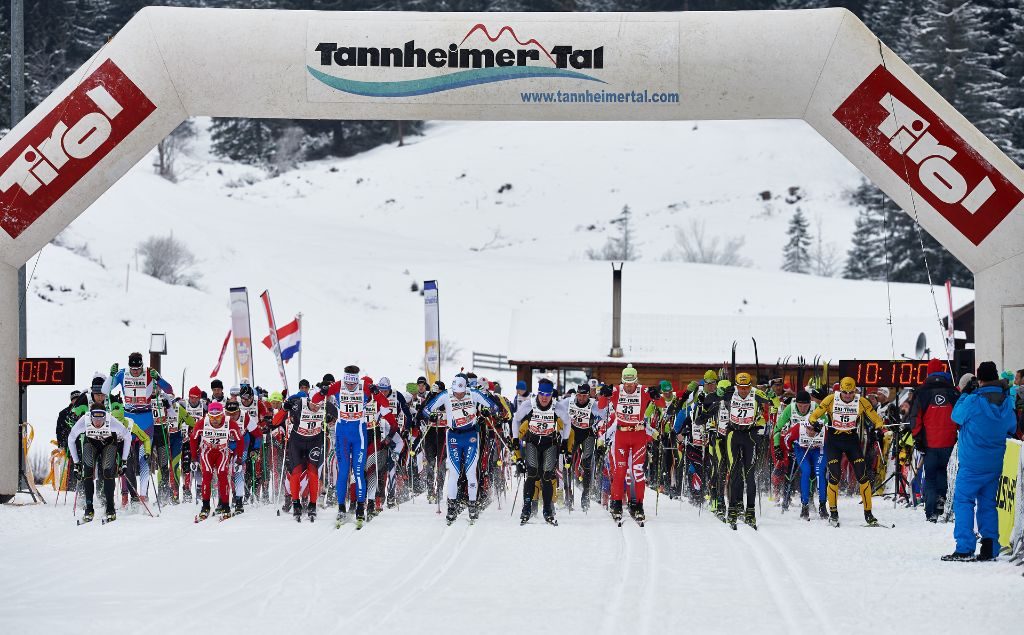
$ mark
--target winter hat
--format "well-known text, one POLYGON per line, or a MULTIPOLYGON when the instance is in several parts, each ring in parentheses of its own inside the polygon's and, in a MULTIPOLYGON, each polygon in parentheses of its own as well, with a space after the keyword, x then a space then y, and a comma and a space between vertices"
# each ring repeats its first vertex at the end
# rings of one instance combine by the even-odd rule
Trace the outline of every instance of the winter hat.
POLYGON ((638 375, 636 370, 631 364, 627 364, 627 367, 623 369, 621 375, 621 379, 623 383, 637 383, 638 375))
POLYGON ((219 388, 223 389, 223 383, 222 381, 218 379, 214 379, 213 381, 212 379, 210 386, 211 386, 211 390, 214 389, 219 388))
POLYGON ((428 383, 426 377, 422 376, 421 376, 417 378, 416 384, 426 384, 428 383))
POLYGON ((958 387, 961 392, 975 379, 974 375, 970 373, 966 373, 959 379, 958 387))
POLYGON ((839 384, 839 390, 846 392, 853 392, 856 388, 856 384, 855 380, 851 377, 844 377, 839 384))
POLYGON ((877 393, 880 399, 886 400, 890 397, 890 392, 888 388, 884 387, 877 388, 877 393))
POLYGON ((1010 370, 1005 370, 1000 374, 1000 378, 1008 382, 1012 383, 1014 378, 1014 373, 1010 370))
POLYGON ((283 401, 283 397, 282 392, 276 391, 269 394, 268 399, 271 402, 279 402, 283 401))
POLYGON ((990 361, 986 361, 981 363, 978 367, 977 377, 979 381, 992 382, 997 381, 999 377, 997 368, 994 362, 990 361))
POLYGON ((946 363, 941 360, 936 358, 929 359, 927 366, 927 373, 930 375, 936 373, 941 373, 946 372, 946 363))
POLYGON ((704 373, 703 378, 705 382, 718 382, 718 377, 717 373, 713 370, 709 370, 704 373))
POLYGON ((547 378, 539 380, 538 385, 538 395, 551 396, 553 392, 553 382, 547 378))
POLYGON ((798 390, 795 400, 798 403, 807 403, 809 404, 811 400, 810 395, 806 390, 798 390))
POLYGON ((528 390, 528 387, 526 382, 522 380, 521 380, 517 382, 516 386, 516 390, 528 390))
POLYGON ((208 411, 210 415, 218 415, 223 414, 223 405, 219 402, 212 402, 209 406, 208 411))
POLYGON ((141 353, 137 352, 134 352, 129 355, 128 362, 129 367, 134 368, 141 368, 143 365, 143 359, 141 353))
POLYGON ((323 375, 321 383, 328 386, 334 383, 335 381, 333 374, 329 373, 323 375))
POLYGON ((590 378, 587 383, 592 391, 597 391, 600 386, 600 382, 595 378, 590 378))
POLYGON ((189 389, 188 394, 188 398, 200 398, 202 391, 198 386, 194 386, 189 389))
POLYGON ((391 390, 391 383, 389 378, 385 376, 386 377, 381 377, 377 384, 378 388, 382 390, 391 390))
POLYGON ((240 404, 236 401, 228 401, 224 406, 224 410, 227 412, 236 412, 240 410, 240 404))
POLYGON ((673 386, 671 382, 667 380, 662 380, 659 385, 660 391, 664 394, 669 394, 674 391, 673 386))
POLYGON ((583 383, 578 386, 576 390, 580 394, 584 394, 589 395, 591 391, 589 383, 583 383))
POLYGON ((463 393, 467 392, 468 387, 468 383, 466 377, 461 375, 457 375, 453 380, 451 386, 451 391, 454 393, 463 393))
POLYGON ((735 382, 737 386, 750 386, 752 380, 750 374, 745 372, 741 372, 736 375, 735 382))

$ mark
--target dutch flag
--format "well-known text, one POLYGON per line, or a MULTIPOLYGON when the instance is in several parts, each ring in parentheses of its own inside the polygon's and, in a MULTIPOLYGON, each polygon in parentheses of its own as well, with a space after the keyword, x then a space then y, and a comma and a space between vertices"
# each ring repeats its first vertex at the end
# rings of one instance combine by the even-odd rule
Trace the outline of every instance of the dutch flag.
MULTIPOLYGON (((301 335, 298 317, 292 321, 278 329, 277 333, 281 349, 282 358, 284 362, 288 362, 300 349, 300 339, 301 335)), ((269 349, 273 347, 269 335, 263 338, 262 343, 269 349)))

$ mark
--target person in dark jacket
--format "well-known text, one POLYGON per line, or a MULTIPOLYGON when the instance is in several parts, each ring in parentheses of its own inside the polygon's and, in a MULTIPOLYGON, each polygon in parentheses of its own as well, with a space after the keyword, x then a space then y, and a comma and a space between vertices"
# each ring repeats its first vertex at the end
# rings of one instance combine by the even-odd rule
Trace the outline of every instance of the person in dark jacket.
POLYGON ((996 499, 1002 470, 1006 439, 1015 432, 1016 426, 1012 402, 1000 383, 998 372, 994 362, 986 361, 979 365, 977 376, 980 387, 962 395, 955 405, 952 418, 959 427, 958 471, 954 495, 956 551, 941 558, 946 561, 991 560, 999 551, 996 499), (976 503, 977 527, 982 539, 979 554, 975 559, 976 538, 974 528, 976 503))
MULTIPOLYGON (((55 431, 58 447, 65 452, 66 458, 68 452, 67 443, 67 439, 73 426, 79 417, 74 414, 75 405, 82 393, 78 390, 73 390, 70 394, 70 400, 69 405, 60 411, 57 416, 56 426, 55 431)), ((64 471, 67 475, 67 488, 70 489, 76 487, 76 480, 73 471, 69 470, 65 466, 64 471)))
POLYGON ((928 363, 928 375, 922 387, 916 392, 911 412, 912 430, 916 448, 923 453, 925 514, 928 521, 933 523, 945 513, 944 507, 947 494, 947 466, 957 439, 957 428, 952 419, 953 408, 959 396, 944 362, 933 358, 928 363))

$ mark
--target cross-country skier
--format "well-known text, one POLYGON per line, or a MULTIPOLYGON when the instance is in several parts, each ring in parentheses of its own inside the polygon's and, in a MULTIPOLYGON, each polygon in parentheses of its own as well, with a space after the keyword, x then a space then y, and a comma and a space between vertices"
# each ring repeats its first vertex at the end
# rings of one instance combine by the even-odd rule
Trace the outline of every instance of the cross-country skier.
POLYGON ((328 387, 324 386, 313 397, 295 396, 286 401, 282 410, 275 414, 275 423, 279 423, 288 417, 291 423, 288 447, 292 509, 295 520, 301 522, 302 508, 300 493, 302 478, 306 478, 309 497, 306 511, 311 522, 315 520, 317 503, 319 492, 319 480, 318 469, 324 459, 323 452, 323 437, 328 421, 335 421, 338 417, 338 408, 329 400, 325 400, 328 387))
POLYGON ((385 376, 380 378, 377 383, 377 387, 381 396, 387 400, 390 412, 395 415, 395 423, 390 432, 387 445, 390 449, 387 462, 388 490, 392 490, 387 494, 386 502, 388 507, 394 507, 398 493, 396 482, 397 471, 399 460, 406 446, 406 436, 413 420, 413 415, 403 393, 392 389, 390 378, 385 376))
POLYGON ((828 518, 826 507, 826 481, 827 463, 823 454, 824 436, 824 425, 827 421, 827 415, 812 424, 809 420, 812 409, 810 393, 802 389, 797 392, 796 399, 784 408, 775 426, 774 435, 774 443, 777 455, 783 452, 785 438, 792 427, 796 426, 798 436, 792 459, 795 464, 790 470, 791 474, 798 471, 800 475, 801 509, 800 518, 810 519, 810 481, 812 475, 816 476, 819 499, 818 512, 821 518, 828 518))
POLYGON ((94 405, 87 415, 82 415, 73 426, 67 438, 67 445, 76 468, 78 480, 83 482, 85 493, 85 514, 83 520, 88 523, 94 516, 94 509, 93 505, 95 470, 97 463, 101 466, 106 507, 106 522, 117 519, 114 504, 114 475, 119 471, 123 476, 127 458, 131 448, 131 436, 127 428, 108 413, 104 407, 94 405), (121 467, 117 468, 115 463, 116 453, 115 439, 121 441, 121 467), (83 455, 80 460, 77 447, 78 439, 84 434, 83 455))
POLYGON ((435 504, 439 499, 444 477, 440 466, 446 462, 446 440, 447 416, 442 407, 436 408, 431 414, 425 411, 425 405, 443 392, 445 388, 443 382, 438 381, 428 395, 423 405, 420 409, 419 418, 424 428, 420 443, 424 453, 425 472, 424 479, 426 486, 428 503, 435 504))
POLYGON ((639 383, 636 369, 630 363, 621 373, 622 384, 613 389, 608 385, 603 388, 598 403, 598 408, 608 408, 609 426, 608 434, 613 435, 612 454, 613 467, 610 510, 615 522, 622 522, 622 501, 626 485, 627 473, 631 492, 630 501, 630 513, 641 524, 646 520, 643 505, 645 489, 644 467, 648 441, 658 435, 657 431, 647 426, 642 415, 652 401, 664 408, 664 402, 657 388, 644 389, 639 383))
POLYGON ((558 524, 554 516, 553 497, 555 487, 559 453, 568 439, 570 426, 566 423, 562 408, 556 408, 552 398, 554 386, 550 379, 541 379, 538 383, 537 395, 528 402, 522 403, 513 416, 512 429, 514 451, 518 454, 519 442, 523 442, 523 459, 514 456, 517 462, 525 459, 526 475, 524 484, 523 507, 520 524, 526 524, 531 515, 534 492, 539 480, 543 499, 543 515, 546 522, 553 525, 558 524))
POLYGON ((236 421, 228 422, 225 416, 223 403, 217 402, 210 402, 207 416, 197 424, 190 439, 192 456, 198 464, 192 468, 201 470, 202 476, 201 488, 202 506, 198 517, 201 521, 209 516, 212 480, 215 472, 218 480, 218 506, 214 512, 219 515, 230 515, 229 497, 232 463, 242 457, 241 430, 236 421), (235 442, 235 448, 233 452, 229 449, 229 442, 235 442))
POLYGON ((841 462, 844 454, 852 466, 859 485, 866 523, 872 527, 878 524, 872 512, 872 490, 867 475, 859 436, 869 422, 875 429, 884 430, 882 421, 866 398, 859 396, 855 380, 851 377, 845 377, 840 381, 838 390, 826 396, 810 416, 808 421, 813 424, 826 415, 830 415, 831 423, 826 428, 824 446, 827 463, 827 497, 830 515, 829 521, 834 527, 839 527, 838 506, 838 493, 841 471, 841 462))
POLYGON ((183 474, 183 502, 192 502, 192 480, 197 477, 192 467, 194 464, 190 441, 191 434, 198 422, 202 421, 207 414, 205 401, 202 397, 202 392, 197 385, 188 390, 188 399, 182 404, 186 414, 187 426, 183 426, 182 435, 184 442, 182 446, 182 457, 181 462, 183 474))
MULTIPOLYGON (((576 394, 558 402, 558 407, 562 413, 562 419, 569 422, 571 427, 569 449, 571 472, 565 475, 565 479, 574 478, 576 473, 580 474, 579 479, 582 483, 582 490, 580 500, 581 509, 585 512, 590 508, 590 492, 595 466, 596 427, 606 418, 606 412, 597 407, 597 400, 591 396, 590 384, 584 383, 577 388, 576 394)), ((574 501, 569 500, 568 505, 571 510, 574 501)))
POLYGON ((755 504, 757 490, 754 470, 755 454, 755 437, 765 424, 772 403, 761 391, 754 389, 750 373, 741 372, 736 374, 735 385, 725 390, 719 403, 719 424, 724 418, 728 430, 727 443, 729 454, 729 523, 734 530, 746 490, 744 522, 756 529, 755 504))
POLYGON ((443 391, 428 402, 424 407, 423 411, 427 417, 434 411, 444 408, 447 421, 447 487, 448 509, 446 519, 449 525, 455 520, 458 514, 457 498, 459 475, 464 475, 467 480, 468 508, 470 521, 475 521, 478 517, 477 496, 478 491, 477 463, 479 456, 479 434, 477 424, 477 406, 491 410, 497 409, 495 403, 481 391, 470 391, 466 376, 458 375, 452 381, 451 389, 443 391))

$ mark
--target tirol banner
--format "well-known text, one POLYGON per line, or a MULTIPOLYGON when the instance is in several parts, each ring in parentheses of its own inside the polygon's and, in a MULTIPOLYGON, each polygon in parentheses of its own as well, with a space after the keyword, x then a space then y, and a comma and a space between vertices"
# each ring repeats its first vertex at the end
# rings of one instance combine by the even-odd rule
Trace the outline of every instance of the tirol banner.
POLYGON ((234 356, 236 368, 237 380, 239 384, 244 383, 254 385, 254 378, 252 356, 252 345, 247 287, 230 288, 230 300, 234 356))
POLYGON ((999 544, 1004 547, 1010 545, 1011 537, 1013 532, 1016 513, 1015 506, 1024 502, 1016 500, 1017 492, 1017 481, 1020 470, 1021 453, 1022 443, 1016 440, 1007 440, 1002 473, 997 494, 997 507, 999 523, 999 544))
POLYGON ((533 106, 558 103, 601 104, 632 104, 651 108, 679 104, 679 24, 664 20, 636 21, 609 20, 578 23, 544 21, 517 16, 513 22, 507 16, 483 21, 407 21, 392 19, 366 22, 318 20, 308 22, 306 55, 307 97, 312 102, 392 102, 422 104, 509 105, 533 106))
POLYGON ((431 385, 440 378, 440 346, 438 292, 436 280, 429 280, 424 282, 425 324, 425 347, 424 360, 426 376, 431 385))

